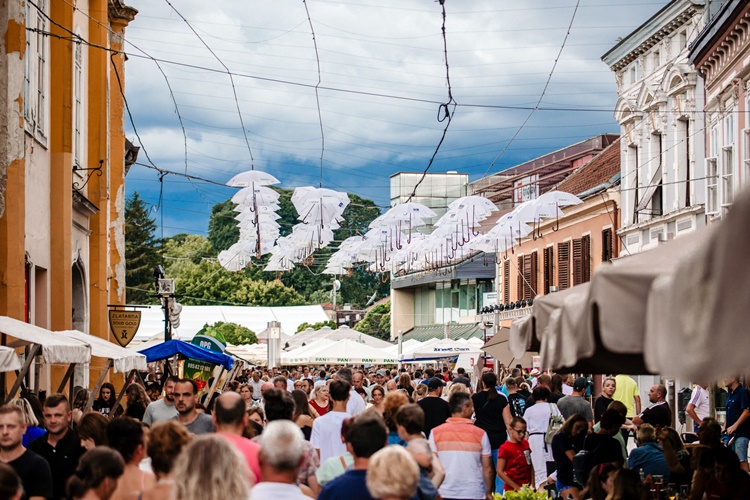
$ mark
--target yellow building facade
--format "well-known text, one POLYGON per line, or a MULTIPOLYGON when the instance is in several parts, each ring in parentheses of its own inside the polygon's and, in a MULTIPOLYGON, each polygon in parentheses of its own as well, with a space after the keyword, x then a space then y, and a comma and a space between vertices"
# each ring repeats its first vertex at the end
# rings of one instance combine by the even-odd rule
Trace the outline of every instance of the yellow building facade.
MULTIPOLYGON (((124 222, 126 157, 136 152, 124 138, 124 31, 138 12, 117 0, 11 0, 0 4, 0 55, 4 60, 0 67, 0 278, 0 315, 22 320, 53 331, 75 329, 109 340, 108 304, 125 304, 124 222)), ((42 389, 55 390, 64 367, 44 367, 31 375, 42 389)), ((89 386, 89 379, 97 380, 100 369, 93 361, 89 370, 77 370, 75 384, 89 386)))

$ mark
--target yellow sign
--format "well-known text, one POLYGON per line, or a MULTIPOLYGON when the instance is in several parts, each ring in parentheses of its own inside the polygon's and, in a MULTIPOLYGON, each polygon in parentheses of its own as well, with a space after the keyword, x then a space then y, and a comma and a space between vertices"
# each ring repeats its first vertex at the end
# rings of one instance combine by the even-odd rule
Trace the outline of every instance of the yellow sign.
POLYGON ((116 341, 123 347, 126 347, 133 339, 138 330, 141 319, 141 311, 136 311, 109 310, 109 317, 110 327, 116 341))

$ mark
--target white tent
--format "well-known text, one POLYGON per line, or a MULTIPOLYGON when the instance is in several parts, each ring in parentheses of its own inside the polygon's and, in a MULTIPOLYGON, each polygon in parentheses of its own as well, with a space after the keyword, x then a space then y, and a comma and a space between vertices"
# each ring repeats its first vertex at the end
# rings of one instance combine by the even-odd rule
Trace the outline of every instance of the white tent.
MULTIPOLYGON (((390 356, 381 349, 366 346, 366 345, 346 339, 333 342, 330 345, 320 344, 306 355, 307 359, 303 363, 310 364, 396 364, 397 360, 395 356, 390 356)), ((282 355, 282 364, 284 358, 282 355)))
POLYGON ((335 342, 327 339, 311 340, 310 343, 296 348, 288 352, 281 352, 281 364, 286 365, 303 364, 307 362, 310 354, 318 351, 331 345, 335 342))
POLYGON ((290 351, 300 347, 304 344, 309 344, 317 340, 325 339, 328 335, 334 331, 334 330, 327 326, 319 329, 318 331, 311 328, 307 328, 300 332, 295 334, 287 343, 290 344, 286 351, 290 351))
POLYGON ((16 347, 34 344, 40 346, 40 353, 45 363, 61 363, 65 364, 76 363, 89 363, 91 358, 91 348, 87 345, 51 331, 5 316, 0 316, 0 331, 18 340, 7 343, 11 347, 16 347))
POLYGON ((404 357, 403 361, 419 361, 443 359, 454 357, 465 354, 480 356, 481 352, 480 346, 473 344, 463 343, 450 339, 442 339, 434 343, 420 347, 412 352, 409 358, 404 357))
POLYGON ((139 353, 134 353, 125 348, 98 337, 75 330, 67 330, 54 333, 64 335, 76 341, 82 342, 91 348, 91 354, 94 356, 112 360, 114 371, 122 373, 127 373, 134 369, 143 371, 147 369, 146 356, 139 353))
POLYGON ((229 344, 226 348, 225 353, 231 354, 231 355, 246 361, 254 365, 265 366, 267 363, 267 344, 255 344, 236 346, 229 344))
MULTIPOLYGON (((424 343, 420 341, 415 339, 410 339, 402 342, 402 353, 410 352, 418 348, 424 343)), ((387 354, 398 357, 398 344, 395 344, 383 349, 387 354)))
POLYGON ((19 370, 21 369, 21 364, 15 350, 4 346, 0 346, 0 372, 7 372, 19 370))
POLYGON ((387 348, 393 345, 392 343, 358 331, 351 328, 346 325, 342 325, 337 329, 330 333, 326 338, 333 340, 348 339, 371 347, 382 348, 387 348))

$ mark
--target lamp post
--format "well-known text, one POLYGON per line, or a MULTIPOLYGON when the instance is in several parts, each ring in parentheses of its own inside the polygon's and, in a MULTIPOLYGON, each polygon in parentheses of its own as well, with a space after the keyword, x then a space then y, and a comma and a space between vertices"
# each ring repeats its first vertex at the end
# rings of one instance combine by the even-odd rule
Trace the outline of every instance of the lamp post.
POLYGON ((268 333, 267 358, 268 368, 270 369, 278 367, 280 363, 280 348, 281 324, 277 321, 271 321, 267 323, 268 333))

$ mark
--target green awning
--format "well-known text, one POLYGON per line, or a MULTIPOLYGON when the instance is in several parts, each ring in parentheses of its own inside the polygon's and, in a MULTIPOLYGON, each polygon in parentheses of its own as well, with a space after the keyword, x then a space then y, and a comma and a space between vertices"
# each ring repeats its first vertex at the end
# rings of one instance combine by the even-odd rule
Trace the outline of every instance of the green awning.
MULTIPOLYGON (((423 325, 415 327, 407 332, 403 334, 403 342, 412 339, 423 342, 428 340, 437 338, 441 339, 445 337, 445 330, 446 326, 443 324, 435 324, 433 325, 423 325)), ((448 338, 454 340, 475 338, 484 339, 485 335, 485 331, 480 329, 477 324, 468 324, 450 323, 449 328, 448 338)))

